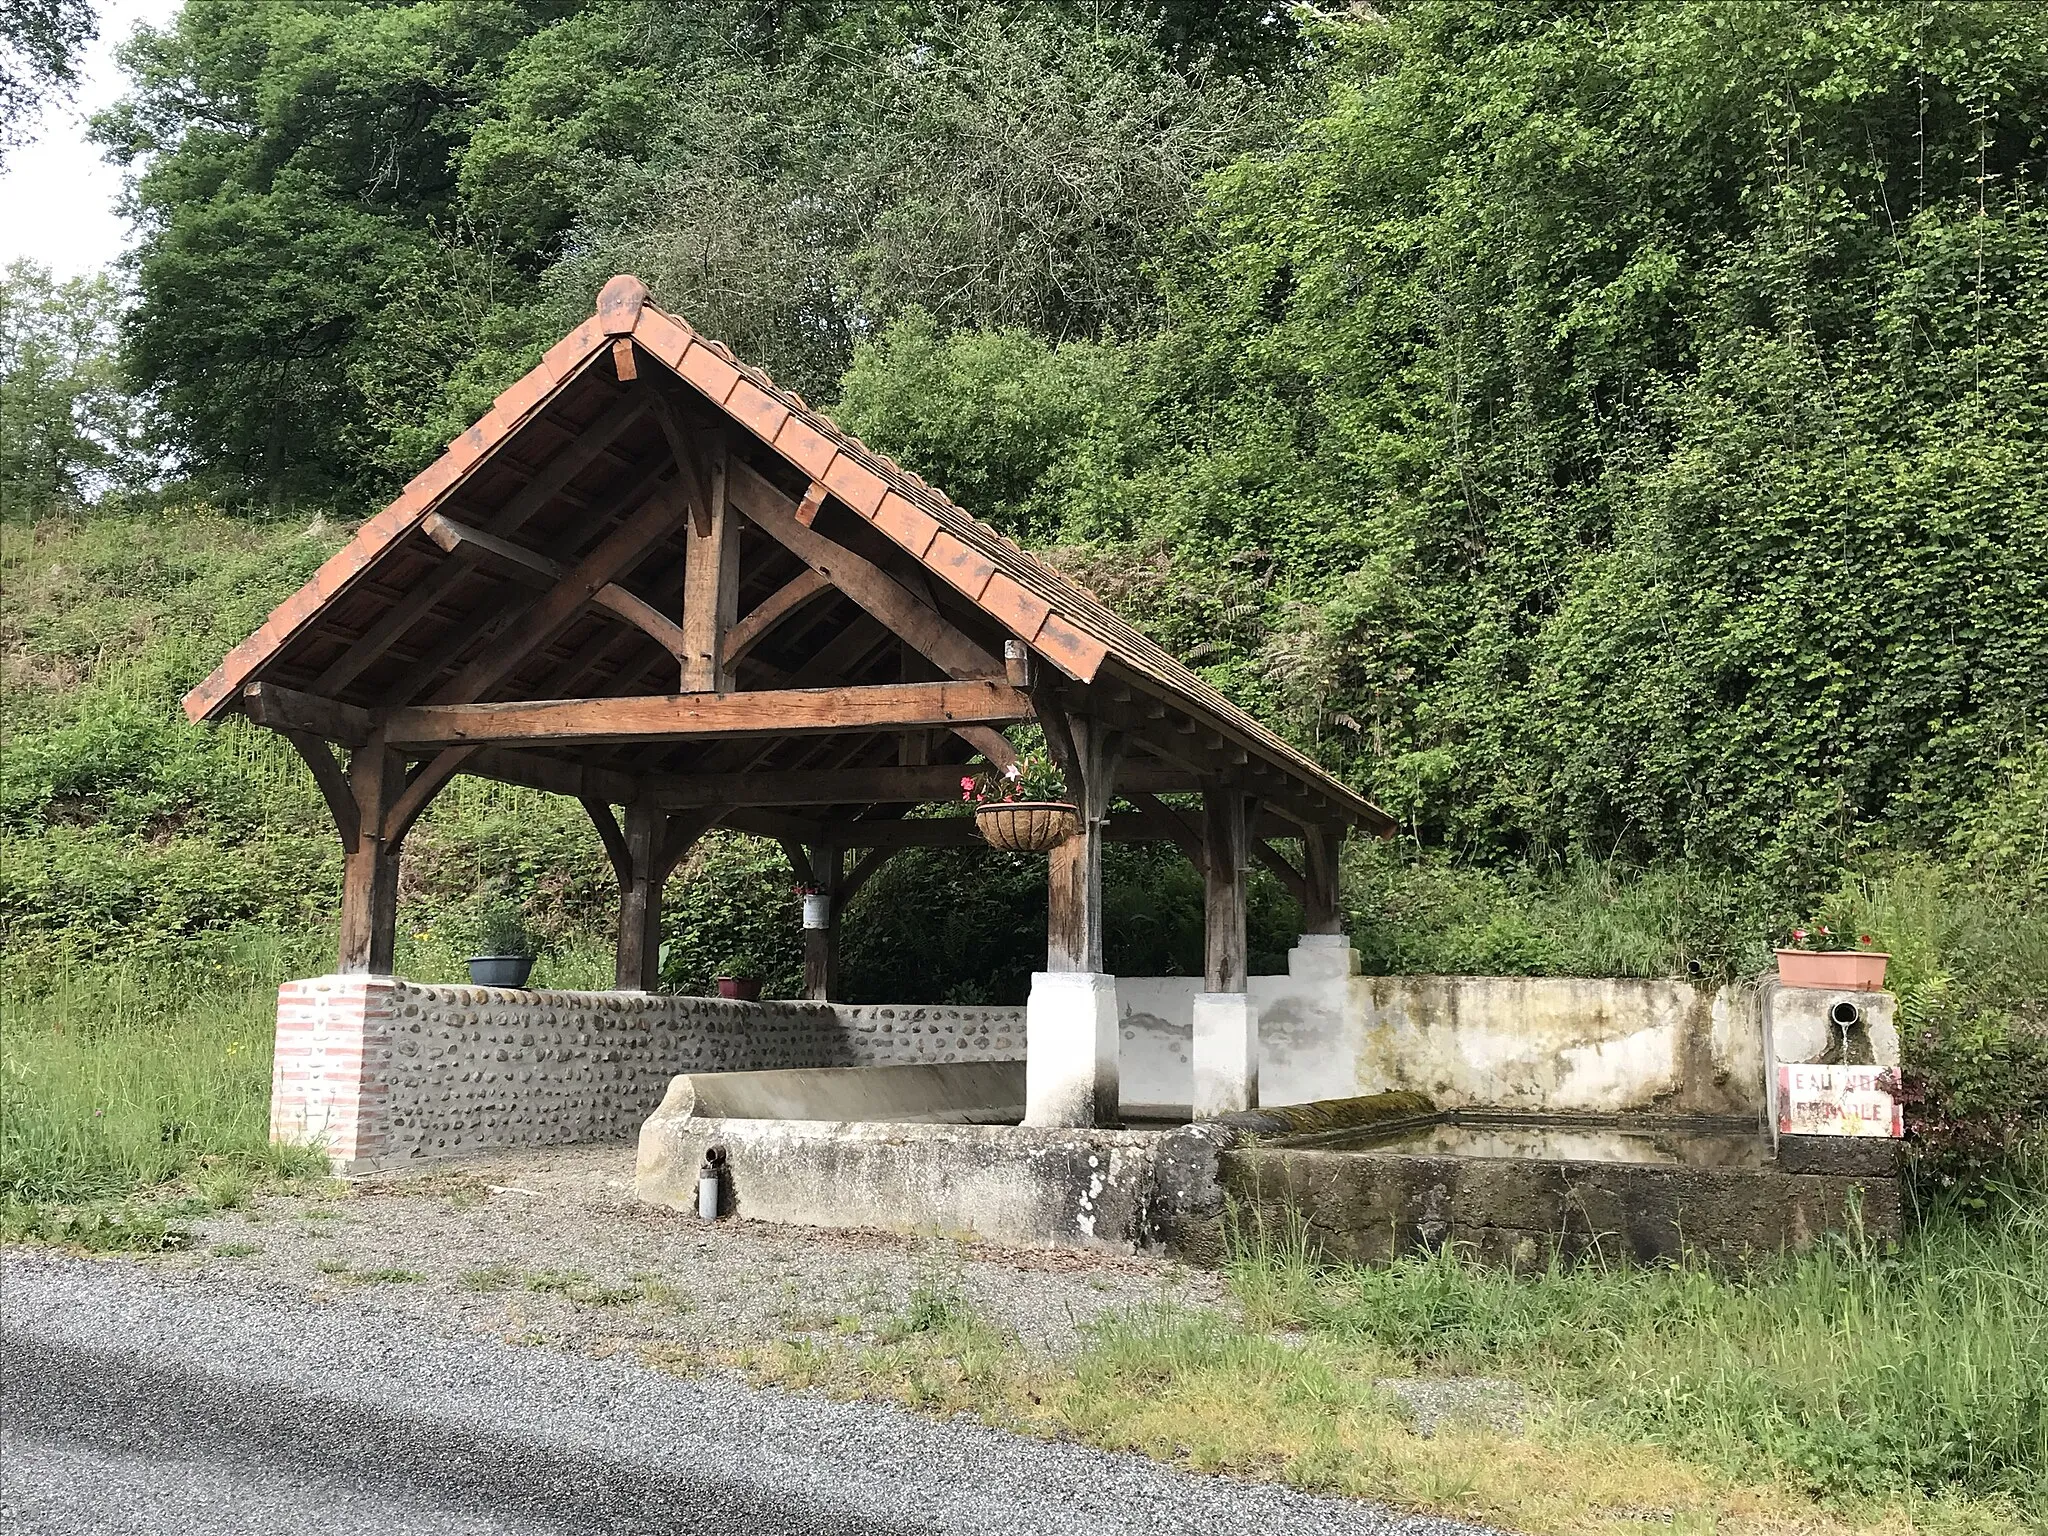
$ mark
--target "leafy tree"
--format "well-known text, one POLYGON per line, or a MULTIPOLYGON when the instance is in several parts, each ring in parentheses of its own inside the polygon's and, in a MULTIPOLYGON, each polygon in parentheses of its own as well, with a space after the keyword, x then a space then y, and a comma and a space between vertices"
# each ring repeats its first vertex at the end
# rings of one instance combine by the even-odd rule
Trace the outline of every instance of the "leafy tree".
POLYGON ((571 7, 545 0, 429 0, 391 5, 189 0, 165 30, 142 30, 123 53, 135 90, 94 129, 114 159, 137 168, 129 199, 143 235, 133 259, 140 299, 127 325, 131 362, 140 382, 154 388, 197 469, 270 495, 371 497, 419 456, 416 441, 394 451, 393 433, 438 407, 445 378, 484 339, 484 316, 519 285, 520 266, 493 230, 470 223, 460 195, 460 154, 512 51, 571 7))
POLYGON ((67 93, 76 82, 76 59, 81 50, 97 36, 97 19, 90 0, 12 0, 0 13, 0 164, 4 164, 7 152, 27 141, 48 95, 67 93))
POLYGON ((638 270, 660 297, 812 393, 832 390, 858 336, 919 305, 947 324, 1015 324, 1066 337, 1136 326, 1157 307, 1148 264, 1192 209, 1199 178, 1273 130, 1284 91, 1220 72, 1286 53, 1246 12, 1198 22, 1113 7, 1019 3, 760 6, 740 0, 679 9, 642 0, 406 0, 397 4, 191 0, 168 28, 143 32, 124 53, 135 90, 95 128, 112 157, 137 169, 130 201, 141 226, 129 355, 139 381, 156 390, 193 463, 232 490, 364 502, 410 472, 527 365, 615 270, 638 270))
POLYGON ((917 307, 945 326, 1011 326, 1062 339, 1144 326, 1158 307, 1150 265, 1194 207, 1200 179, 1272 132, 1276 101, 1245 79, 1218 74, 1200 59, 1177 69, 1143 26, 1072 14, 1063 7, 978 1, 954 8, 849 7, 845 18, 764 43, 753 58, 677 73, 670 133, 658 155, 625 168, 596 200, 578 235, 581 252, 557 272, 571 310, 612 270, 636 271, 659 298, 803 391, 830 393, 849 362, 854 341, 917 307))
POLYGON ((147 472, 138 441, 139 407, 125 392, 117 363, 119 294, 104 274, 56 282, 45 268, 19 260, 0 273, 0 504, 9 516, 31 516, 88 499, 112 485, 130 483, 147 472))

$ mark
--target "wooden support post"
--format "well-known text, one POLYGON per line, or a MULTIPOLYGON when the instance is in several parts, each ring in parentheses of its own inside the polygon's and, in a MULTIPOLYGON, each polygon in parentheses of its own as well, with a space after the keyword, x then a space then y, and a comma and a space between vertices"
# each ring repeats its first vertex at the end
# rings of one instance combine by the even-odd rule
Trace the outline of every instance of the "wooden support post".
POLYGON ((1080 830, 1050 852, 1048 870, 1048 972, 1103 972, 1104 956, 1101 905, 1103 826, 1114 791, 1115 775, 1122 756, 1124 737, 1090 717, 1070 716, 1063 721, 1064 731, 1047 730, 1049 743, 1059 736, 1063 770, 1080 813, 1080 830))
POLYGON ((653 991, 658 987, 662 897, 666 871, 664 860, 665 818, 655 807, 642 801, 626 808, 624 838, 630 877, 622 883, 614 984, 616 990, 653 991))
POLYGON ((829 845, 813 845, 807 852, 812 882, 824 907, 824 925, 814 926, 812 904, 807 900, 804 927, 804 998, 815 1001, 830 1001, 837 989, 841 889, 843 885, 844 849, 829 845))
POLYGON ((726 492, 727 470, 722 448, 710 455, 707 523, 690 522, 687 545, 682 624, 685 645, 680 689, 681 693, 726 692, 733 688, 733 671, 724 653, 725 641, 737 622, 739 536, 734 512, 726 492))
POLYGON ((1205 901, 1205 991, 1212 993, 1240 993, 1246 991, 1247 959, 1246 869, 1247 857, 1247 798, 1233 787, 1205 790, 1203 798, 1205 901))
POLYGON ((1344 930, 1339 887, 1339 853, 1341 848, 1342 830, 1309 829, 1304 835, 1305 884, 1304 909, 1304 932, 1320 934, 1341 934, 1344 930))
POLYGON ((1205 990, 1194 1000, 1190 1046, 1193 1091, 1192 1112, 1198 1121, 1250 1109, 1259 1103, 1259 1044, 1257 1018, 1251 1006, 1247 982, 1246 883, 1250 826, 1255 824, 1255 806, 1237 785, 1225 785, 1205 790, 1203 798, 1203 866, 1205 881, 1205 990))
POLYGON ((405 760, 387 747, 381 737, 373 736, 367 744, 352 753, 347 781, 358 812, 355 846, 345 853, 337 971, 342 974, 390 975, 393 969, 401 837, 385 837, 387 815, 405 793, 405 760))

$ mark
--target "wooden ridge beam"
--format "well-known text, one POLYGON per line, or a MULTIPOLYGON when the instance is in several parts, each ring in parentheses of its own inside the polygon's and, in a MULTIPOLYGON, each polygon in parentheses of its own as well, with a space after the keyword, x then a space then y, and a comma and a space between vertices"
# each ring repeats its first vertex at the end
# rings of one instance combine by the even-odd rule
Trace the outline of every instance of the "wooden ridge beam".
POLYGON ((382 718, 386 739, 395 747, 414 750, 502 742, 601 743, 731 736, 796 735, 1016 721, 1032 717, 1030 700, 1003 682, 958 679, 948 682, 718 694, 687 694, 480 704, 446 703, 390 710, 382 718))

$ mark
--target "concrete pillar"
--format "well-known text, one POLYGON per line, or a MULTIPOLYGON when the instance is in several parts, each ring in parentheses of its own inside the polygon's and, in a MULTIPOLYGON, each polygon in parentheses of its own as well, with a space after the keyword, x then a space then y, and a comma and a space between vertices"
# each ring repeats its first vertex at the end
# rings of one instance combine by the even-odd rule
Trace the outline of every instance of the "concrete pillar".
POLYGON ((1191 1048, 1193 1075, 1192 1115, 1198 1121, 1259 1106, 1259 1046, 1257 1013, 1246 992, 1210 992, 1195 995, 1191 1048))
POLYGON ((1055 971, 1034 973, 1026 1014, 1026 1125, 1054 1127, 1101 1127, 1117 1125, 1119 1093, 1118 1057, 1119 1047, 1116 977, 1098 972, 1055 971))
POLYGON ((1300 980, 1331 980, 1359 975, 1362 969, 1360 957, 1343 932, 1325 933, 1302 933, 1288 955, 1289 977, 1300 980))

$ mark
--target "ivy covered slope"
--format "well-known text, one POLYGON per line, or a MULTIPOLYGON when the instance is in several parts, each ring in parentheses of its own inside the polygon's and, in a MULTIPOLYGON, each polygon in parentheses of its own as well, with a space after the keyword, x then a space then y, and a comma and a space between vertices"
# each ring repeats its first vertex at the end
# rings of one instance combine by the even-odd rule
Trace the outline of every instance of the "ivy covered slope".
POLYGON ((1235 692, 1316 742, 1432 845, 1541 862, 1573 853, 1683 858, 1809 884, 1871 844, 1934 846, 2048 723, 2048 215, 2048 14, 2031 5, 1415 5, 1334 33, 1323 103, 1279 154, 1249 156, 1218 177, 1166 275, 1159 334, 1106 347, 900 324, 855 362, 843 415, 1024 532, 1086 544, 1101 585, 1235 692))

